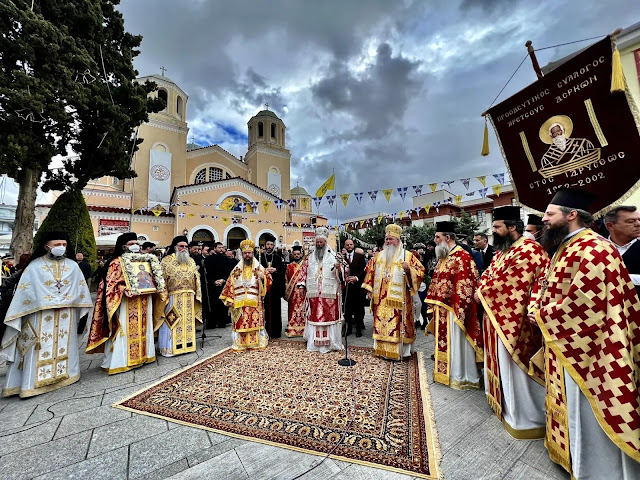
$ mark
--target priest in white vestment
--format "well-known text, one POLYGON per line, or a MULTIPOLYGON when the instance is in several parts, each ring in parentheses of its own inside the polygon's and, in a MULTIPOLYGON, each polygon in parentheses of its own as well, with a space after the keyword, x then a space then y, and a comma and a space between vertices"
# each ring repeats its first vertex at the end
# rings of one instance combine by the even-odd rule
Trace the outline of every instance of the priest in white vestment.
POLYGON ((9 362, 2 396, 18 395, 22 398, 38 395, 75 383, 80 377, 78 350, 76 331, 78 320, 89 312, 92 305, 90 293, 83 275, 75 260, 75 254, 67 250, 68 236, 63 232, 44 232, 41 237, 39 244, 21 277, 4 321, 6 328, 2 341, 0 356, 9 362))

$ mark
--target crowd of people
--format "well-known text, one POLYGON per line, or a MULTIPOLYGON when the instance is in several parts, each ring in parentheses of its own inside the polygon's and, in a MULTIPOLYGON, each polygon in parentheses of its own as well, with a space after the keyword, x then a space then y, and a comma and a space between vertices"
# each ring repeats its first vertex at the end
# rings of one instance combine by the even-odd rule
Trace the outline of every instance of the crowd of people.
POLYGON ((323 353, 343 350, 343 336, 363 336, 366 304, 371 306, 373 354, 395 362, 411 355, 419 328, 435 336, 433 377, 436 382, 457 389, 484 389, 489 404, 510 435, 522 439, 544 438, 551 458, 578 478, 640 478, 640 304, 637 290, 640 284, 640 214, 633 206, 616 206, 603 219, 611 238, 607 239, 592 231, 591 197, 581 191, 559 190, 542 217, 530 215, 526 226, 516 205, 494 209, 491 246, 487 233, 479 232, 473 237, 474 249, 455 236, 455 222, 437 222, 434 242, 404 248, 401 225, 387 225, 383 247, 379 251, 358 249, 352 239, 347 240, 339 253, 328 245, 329 231, 324 226, 316 228, 314 249, 306 252, 300 246, 278 251, 271 236, 261 248, 245 239, 236 253, 218 242, 209 247, 177 235, 160 260, 152 243, 140 245, 134 232, 120 235, 113 253, 93 276, 98 283, 95 307, 87 283, 92 273, 88 262, 73 252, 65 232, 47 232, 16 273, 4 281, 0 294, 0 311, 4 317, 1 355, 10 362, 2 395, 33 396, 71 384, 79 379, 78 340, 71 332, 84 333, 86 319, 93 308, 86 352, 104 354, 102 368, 112 375, 155 361, 156 355, 171 356, 195 351, 199 330, 231 326, 233 351, 265 348, 282 334, 282 298, 288 306, 286 337, 304 337, 308 351, 323 353))

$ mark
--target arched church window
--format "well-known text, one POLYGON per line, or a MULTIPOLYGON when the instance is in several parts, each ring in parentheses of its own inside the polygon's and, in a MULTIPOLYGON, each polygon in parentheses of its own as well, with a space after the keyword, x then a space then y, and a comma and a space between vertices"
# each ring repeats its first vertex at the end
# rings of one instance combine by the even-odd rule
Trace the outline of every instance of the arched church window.
POLYGON ((226 173, 226 177, 224 178, 228 179, 232 178, 231 174, 228 172, 226 173))
POLYGON ((205 183, 206 179, 207 169, 203 167, 196 175, 194 181, 194 183, 198 184, 201 183, 205 183))
POLYGON ((258 137, 260 138, 264 136, 264 127, 262 122, 258 122, 258 137))
POLYGON ((176 105, 176 109, 178 116, 179 116, 181 120, 183 116, 183 101, 182 97, 178 96, 177 98, 176 105))
POLYGON ((210 167, 209 170, 209 180, 210 182, 220 180, 223 178, 223 173, 222 169, 214 167, 210 167))
POLYGON ((276 125, 273 123, 272 122, 270 126, 271 132, 271 138, 276 139, 276 125))
POLYGON ((164 102, 164 108, 166 111, 166 108, 168 104, 168 95, 167 91, 163 89, 159 89, 158 92, 158 98, 164 102))

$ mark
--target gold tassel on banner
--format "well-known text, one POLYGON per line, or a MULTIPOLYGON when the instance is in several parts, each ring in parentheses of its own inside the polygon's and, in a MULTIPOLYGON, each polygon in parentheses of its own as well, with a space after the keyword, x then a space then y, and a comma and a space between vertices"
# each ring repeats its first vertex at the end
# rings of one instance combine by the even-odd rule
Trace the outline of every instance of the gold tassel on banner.
POLYGON ((611 35, 611 40, 613 44, 614 48, 612 58, 611 90, 610 88, 611 93, 618 92, 625 92, 625 83, 624 74, 620 54, 617 47, 616 40, 617 35, 621 32, 621 29, 616 29, 611 35))
POLYGON ((489 151, 488 130, 487 119, 485 115, 485 118, 484 135, 481 156, 485 156, 489 155, 490 151, 489 151))

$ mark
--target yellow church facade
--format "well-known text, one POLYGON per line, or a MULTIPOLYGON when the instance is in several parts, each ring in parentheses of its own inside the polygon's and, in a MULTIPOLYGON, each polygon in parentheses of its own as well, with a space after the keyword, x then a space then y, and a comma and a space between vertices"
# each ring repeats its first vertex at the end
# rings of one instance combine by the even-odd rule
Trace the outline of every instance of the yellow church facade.
MULTIPOLYGON (((151 241, 160 246, 168 246, 175 235, 187 235, 189 239, 205 242, 219 241, 229 248, 235 248, 246 238, 262 245, 268 235, 274 236, 278 247, 310 244, 313 240, 315 226, 327 226, 327 218, 313 214, 312 197, 301 187, 290 188, 290 152, 286 147, 286 125, 274 112, 267 109, 259 112, 247 122, 247 154, 238 158, 217 145, 203 147, 187 143, 189 128, 186 122, 188 95, 166 76, 152 75, 139 78, 140 83, 149 80, 158 84, 158 90, 152 94, 164 100, 166 106, 163 111, 151 114, 147 123, 141 125, 136 135, 143 140, 133 158, 133 167, 137 174, 137 178, 124 180, 106 177, 91 182, 83 191, 90 214, 97 242, 126 231, 136 231, 140 240, 151 241)), ((41 222, 50 209, 50 205, 41 205, 36 209, 41 222)))

